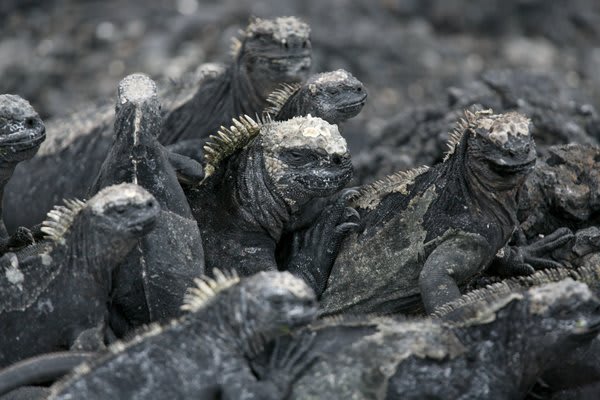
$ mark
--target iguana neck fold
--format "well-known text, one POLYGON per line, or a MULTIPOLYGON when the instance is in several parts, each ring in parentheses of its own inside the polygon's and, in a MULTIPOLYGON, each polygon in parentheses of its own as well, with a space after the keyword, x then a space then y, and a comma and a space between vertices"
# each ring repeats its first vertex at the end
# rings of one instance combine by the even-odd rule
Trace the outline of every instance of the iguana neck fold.
POLYGON ((264 156, 259 139, 252 144, 230 158, 225 169, 228 185, 223 185, 225 190, 231 191, 230 195, 224 198, 233 198, 236 203, 236 211, 241 219, 248 224, 250 228, 254 227, 260 231, 266 231, 273 239, 279 240, 284 226, 291 216, 292 211, 278 192, 267 173, 264 162, 264 156))

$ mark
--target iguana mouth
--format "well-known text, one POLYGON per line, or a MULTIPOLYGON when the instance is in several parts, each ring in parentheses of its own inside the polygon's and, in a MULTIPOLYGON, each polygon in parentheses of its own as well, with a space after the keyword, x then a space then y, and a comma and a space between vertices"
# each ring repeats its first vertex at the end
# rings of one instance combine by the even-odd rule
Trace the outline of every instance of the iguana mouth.
POLYGON ((337 110, 344 111, 348 111, 363 107, 365 105, 367 96, 365 93, 360 99, 360 100, 347 103, 341 105, 336 107, 337 110))
POLYGON ((500 164, 489 159, 488 162, 492 170, 501 174, 514 174, 522 172, 529 170, 533 168, 536 162, 535 158, 530 160, 522 163, 512 164, 511 165, 505 164, 500 164))
POLYGON ((147 233, 151 231, 154 227, 156 223, 156 218, 143 218, 145 219, 140 219, 134 222, 127 225, 127 229, 132 232, 142 235, 147 233))
POLYGON ((0 147, 13 147, 16 151, 25 150, 38 146, 45 140, 46 136, 45 129, 42 129, 41 132, 36 132, 32 134, 30 131, 22 131, 8 135, 0 140, 0 147))

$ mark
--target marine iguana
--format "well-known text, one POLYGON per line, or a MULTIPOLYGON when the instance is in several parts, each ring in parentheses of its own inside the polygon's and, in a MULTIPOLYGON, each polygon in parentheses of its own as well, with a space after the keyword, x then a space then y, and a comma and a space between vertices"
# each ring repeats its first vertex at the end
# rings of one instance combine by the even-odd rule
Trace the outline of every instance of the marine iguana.
MULTIPOLYGON (((405 172, 401 172, 362 188, 351 203, 361 215, 361 227, 345 239, 329 276, 327 287, 321 297, 323 315, 344 312, 370 312, 389 313, 414 311, 423 305, 429 313, 438 306, 460 296, 459 288, 475 275, 483 271, 499 255, 497 263, 510 274, 524 274, 534 272, 530 264, 545 267, 554 263, 531 255, 528 247, 513 249, 505 247, 518 225, 516 195, 536 161, 535 145, 528 128, 529 120, 516 112, 496 115, 488 111, 472 113, 468 111, 454 133, 444 162, 431 168, 424 167, 405 172)), ((568 234, 547 242, 548 246, 562 244, 573 235, 568 234)))
POLYGON ((221 72, 204 81, 190 100, 175 109, 166 117, 162 133, 159 138, 162 144, 169 145, 183 140, 194 139, 206 139, 223 125, 227 124, 234 118, 244 114, 255 115, 269 105, 266 99, 282 83, 294 84, 305 80, 308 76, 311 64, 310 27, 295 17, 280 17, 273 19, 252 18, 244 33, 241 40, 235 38, 232 47, 232 60, 221 72))
MULTIPOLYGON (((270 105, 263 110, 263 115, 277 121, 284 121, 299 116, 305 116, 309 115, 320 118, 332 124, 339 124, 357 115, 362 109, 366 101, 367 93, 362 83, 347 71, 340 69, 339 70, 312 75, 306 82, 293 84, 283 83, 267 97, 266 102, 270 105)), ((203 155, 203 146, 205 142, 205 138, 185 140, 168 146, 169 150, 196 159, 201 159, 203 155)))
POLYGON ((64 206, 58 206, 50 212, 42 230, 47 234, 48 241, 34 244, 16 252, 8 252, 0 260, 0 366, 4 366, 19 360, 39 354, 66 349, 95 350, 103 346, 105 324, 108 314, 107 306, 111 287, 111 273, 135 245, 138 239, 147 233, 154 227, 160 208, 155 198, 139 186, 128 184, 122 184, 103 189, 86 203, 76 200, 66 200, 64 206))
POLYGON ((97 399, 115 398, 124 399, 283 399, 297 374, 314 360, 306 354, 311 342, 310 338, 292 347, 286 347, 287 357, 275 357, 266 374, 256 378, 248 360, 261 349, 264 342, 273 339, 285 329, 308 323, 316 316, 317 306, 314 293, 305 283, 286 272, 261 272, 240 281, 236 275, 227 276, 215 269, 215 279, 198 279, 196 288, 191 290, 184 308, 190 312, 162 327, 156 325, 127 342, 112 345, 108 354, 77 368, 73 375, 53 386, 50 398, 55 400, 76 398, 97 399))
POLYGON ((446 320, 439 319, 443 311, 438 309, 438 318, 411 319, 364 316, 343 316, 323 319, 282 339, 283 343, 301 341, 305 335, 314 336, 311 352, 318 357, 316 362, 304 371, 294 384, 289 398, 302 400, 329 398, 374 399, 480 399, 485 398, 514 399, 534 382, 540 371, 549 363, 569 353, 572 349, 589 341, 600 329, 600 303, 584 284, 568 280, 518 292, 509 287, 496 287, 471 298, 446 305, 443 310, 446 320))
MULTIPOLYGON (((193 279, 204 274, 204 257, 199 229, 193 217, 184 193, 178 181, 176 172, 169 159, 170 155, 157 139, 161 126, 160 106, 155 83, 145 74, 132 74, 123 79, 118 86, 117 116, 115 122, 115 140, 89 193, 93 195, 104 187, 125 182, 134 183, 141 186, 154 196, 160 207, 156 229, 140 239, 135 248, 113 273, 113 285, 111 307, 111 327, 116 335, 120 337, 132 328, 155 321, 164 321, 178 316, 186 289, 192 285, 193 279)), ((188 160, 192 170, 196 161, 188 160)), ((198 164, 196 169, 202 172, 202 167, 198 164)))
MULTIPOLYGON (((251 21, 236 49, 234 59, 223 72, 202 74, 200 79, 159 88, 164 123, 160 142, 166 145, 187 138, 201 137, 206 138, 232 119, 246 113, 253 115, 260 113, 268 104, 265 99, 279 84, 299 82, 307 78, 311 60, 310 27, 292 16, 273 19, 256 19, 251 21)), ((48 138, 42 145, 36 157, 20 164, 5 191, 6 226, 10 233, 20 226, 31 226, 41 223, 49 210, 64 198, 83 198, 92 181, 97 175, 113 141, 114 101, 105 101, 102 105, 84 109, 66 118, 47 121, 46 125, 48 138), (22 207, 23 203, 30 205, 25 211, 22 207)))
POLYGON ((30 244, 33 239, 25 227, 18 229, 10 238, 6 229, 3 218, 2 200, 5 186, 12 176, 17 165, 21 162, 32 158, 45 138, 45 127, 41 119, 30 103, 18 96, 5 94, 0 96, 0 255, 13 247, 30 244))
MULTIPOLYGON (((186 190, 186 195, 201 231, 207 269, 225 265, 232 266, 241 275, 249 275, 263 269, 276 270, 275 246, 291 214, 313 198, 330 195, 341 189, 352 177, 352 167, 345 140, 341 136, 336 126, 314 117, 298 117, 282 122, 256 122, 246 115, 234 121, 230 129, 223 128, 205 148, 205 179, 201 184, 186 190)), ((344 219, 345 204, 337 207, 334 223, 319 227, 327 230, 329 241, 318 248, 312 248, 319 253, 326 253, 339 244, 349 228, 344 219)), ((292 261, 290 269, 295 270, 292 261)))
MULTIPOLYGON (((562 391, 571 391, 576 392, 578 387, 600 383, 600 336, 596 335, 588 346, 583 345, 562 356, 559 363, 546 366, 541 375, 543 384, 537 385, 534 390, 537 395, 554 393, 562 391)), ((595 296, 600 296, 600 265, 596 264, 576 268, 558 268, 539 271, 531 275, 504 279, 478 289, 468 292, 458 300, 466 303, 475 298, 485 297, 487 292, 500 290, 517 292, 522 290, 568 279, 572 279, 587 285, 595 296)))

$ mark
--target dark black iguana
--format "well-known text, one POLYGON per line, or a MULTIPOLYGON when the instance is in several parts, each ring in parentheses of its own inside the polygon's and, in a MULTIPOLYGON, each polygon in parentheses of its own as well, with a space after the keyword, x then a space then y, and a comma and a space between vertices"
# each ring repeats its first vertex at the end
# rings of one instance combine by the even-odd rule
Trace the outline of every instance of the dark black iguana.
POLYGON ((12 247, 16 247, 30 243, 30 236, 25 228, 21 228, 13 235, 9 237, 8 233, 4 224, 2 203, 4 188, 13 175, 15 169, 18 164, 33 157, 46 137, 44 124, 37 113, 27 101, 16 95, 0 95, 0 255, 12 247))
POLYGON ((242 35, 241 39, 234 38, 232 46, 232 60, 222 69, 205 80, 191 98, 166 117, 163 131, 160 137, 161 144, 172 145, 172 150, 201 160, 202 143, 222 125, 228 125, 231 119, 245 114, 250 115, 260 114, 269 104, 267 97, 282 84, 295 84, 306 80, 310 71, 312 56, 309 26, 295 17, 281 17, 273 19, 253 18, 242 35))
POLYGON ((178 316, 186 289, 192 285, 193 279, 204 274, 204 257, 199 230, 171 162, 181 161, 180 166, 187 162, 192 170, 195 163, 200 174, 202 170, 201 165, 180 155, 176 160, 157 140, 161 127, 160 104, 157 96, 155 83, 147 76, 142 74, 131 74, 119 82, 114 142, 89 193, 93 195, 104 187, 125 182, 139 184, 157 199, 161 209, 155 230, 140 239, 135 248, 114 272, 111 308, 111 329, 120 337, 130 329, 156 321, 164 321, 178 316))
POLYGON ((580 346, 590 342, 600 329, 600 303, 584 284, 568 280, 518 292, 507 286, 497 286, 479 294, 447 305, 438 312, 438 318, 413 319, 395 319, 371 316, 326 318, 284 339, 294 342, 307 336, 314 337, 311 351, 317 358, 315 363, 304 371, 294 384, 289 398, 306 400, 327 398, 372 399, 520 399, 544 368, 580 346), (440 319, 444 312, 446 320, 440 319))
POLYGON ((191 312, 162 327, 157 325, 127 342, 112 345, 108 354, 77 368, 71 377, 52 386, 51 400, 80 398, 93 399, 235 399, 278 400, 284 398, 297 374, 313 360, 305 355, 311 340, 306 340, 293 347, 287 347, 287 359, 276 358, 268 370, 257 378, 248 360, 261 350, 263 343, 273 339, 287 329, 310 322, 316 315, 317 305, 314 293, 305 283, 286 272, 261 272, 241 281, 235 276, 226 276, 216 270, 212 273, 216 279, 199 280, 187 299, 185 308, 191 312))
POLYGON ((0 367, 24 358, 43 353, 71 348, 92 350, 103 347, 113 269, 121 262, 142 236, 146 234, 154 227, 160 208, 155 198, 139 186, 128 184, 121 184, 104 189, 86 203, 74 200, 66 201, 64 206, 58 206, 50 212, 43 228, 48 237, 47 241, 39 242, 16 252, 6 253, 0 260, 0 367))
MULTIPOLYGON (((475 275, 485 270, 498 255, 498 263, 510 274, 533 273, 530 263, 540 266, 554 265, 529 255, 526 248, 516 250, 505 247, 517 227, 517 192, 536 162, 535 143, 529 133, 529 120, 518 113, 494 115, 489 112, 467 112, 453 135, 445 161, 431 168, 424 167, 396 174, 361 189, 359 196, 349 203, 361 214, 361 227, 345 239, 330 274, 326 289, 321 298, 323 314, 346 312, 374 312, 389 313, 410 311, 424 304, 426 311, 431 312, 435 307, 460 296, 459 288, 475 275)), ((565 242, 571 234, 550 238, 548 245, 565 242)))
MULTIPOLYGON (((192 81, 159 87, 164 123, 161 143, 166 144, 199 135, 205 138, 218 130, 221 124, 229 124, 231 119, 245 113, 252 115, 259 113, 268 105, 266 97, 281 84, 298 82, 307 78, 311 60, 310 27, 293 17, 271 19, 256 19, 251 22, 243 35, 230 65, 221 72, 209 72, 192 81)), ((113 137, 112 124, 114 120, 114 101, 105 101, 101 106, 88 108, 65 118, 46 121, 48 139, 42 144, 36 157, 19 165, 11 182, 7 185, 5 195, 6 223, 10 233, 20 226, 31 226, 41 223, 49 210, 64 198, 83 198, 92 181, 97 174, 112 144, 113 137), (27 211, 22 208, 22 203, 29 204, 27 211)))
MULTIPOLYGON (((277 270, 275 258, 275 246, 291 214, 312 199, 333 194, 344 186, 352 177, 352 167, 345 140, 340 135, 337 126, 313 117, 298 117, 282 122, 256 122, 246 116, 234 121, 231 129, 222 129, 205 148, 205 180, 200 184, 185 191, 200 229, 206 258, 206 268, 210 269, 222 265, 232 266, 242 275, 248 275, 263 269, 277 270)), ((345 233, 337 229, 344 224, 336 222, 324 227, 327 231, 328 242, 320 246, 323 253, 339 242, 345 233)), ((340 214, 342 221, 345 206, 343 198, 335 207, 334 214, 340 214)))

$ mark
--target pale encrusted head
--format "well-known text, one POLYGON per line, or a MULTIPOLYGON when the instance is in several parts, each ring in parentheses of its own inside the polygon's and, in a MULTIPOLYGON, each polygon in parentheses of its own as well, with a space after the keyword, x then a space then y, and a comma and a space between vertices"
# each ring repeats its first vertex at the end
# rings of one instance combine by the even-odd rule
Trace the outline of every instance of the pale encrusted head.
POLYGON ((529 129, 530 119, 516 112, 509 112, 505 114, 493 115, 484 115, 480 118, 477 119, 477 129, 482 129, 482 134, 487 135, 488 138, 499 146, 503 146, 507 144, 512 137, 517 138, 521 136, 528 138, 530 134, 529 129))
POLYGON ((265 167, 270 179, 279 190, 282 197, 289 205, 302 204, 314 197, 320 197, 330 195, 343 188, 352 176, 352 164, 345 139, 341 136, 337 127, 319 118, 308 116, 295 118, 281 122, 272 122, 265 124, 261 130, 260 140, 262 144, 265 167))
POLYGON ((303 81, 307 78, 311 65, 312 56, 311 55, 310 30, 309 26, 295 17, 281 17, 272 19, 253 18, 244 33, 241 41, 236 40, 232 47, 237 66, 249 80, 249 82, 264 100, 280 83, 295 83, 303 81))
POLYGON ((155 82, 145 74, 141 73, 135 73, 125 77, 119 82, 118 89, 118 104, 133 103, 137 103, 142 102, 157 96, 157 88, 155 82))
POLYGON ((262 271, 243 280, 240 289, 242 293, 242 298, 248 310, 247 318, 251 319, 255 325, 262 327, 265 334, 309 322, 317 316, 317 302, 315 293, 304 281, 288 272, 268 271, 262 271))
POLYGON ((341 136, 337 125, 330 124, 320 118, 309 116, 303 117, 295 117, 287 121, 269 123, 264 126, 261 133, 264 148, 271 153, 277 153, 287 148, 300 147, 309 148, 317 151, 321 150, 330 155, 335 155, 342 156, 348 153, 346 140, 341 136))
POLYGON ((42 142, 45 140, 45 127, 41 119, 29 102, 19 96, 15 95, 6 94, 0 96, 0 162, 5 161, 14 163, 29 159, 34 156, 42 142))
POLYGON ((312 75, 303 85, 288 85, 284 84, 269 95, 267 102, 271 105, 264 111, 276 117, 280 113, 284 116, 299 116, 310 115, 321 118, 330 123, 337 124, 355 116, 362 110, 367 98, 367 92, 363 84, 351 74, 343 69, 327 72, 312 75))

